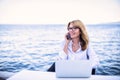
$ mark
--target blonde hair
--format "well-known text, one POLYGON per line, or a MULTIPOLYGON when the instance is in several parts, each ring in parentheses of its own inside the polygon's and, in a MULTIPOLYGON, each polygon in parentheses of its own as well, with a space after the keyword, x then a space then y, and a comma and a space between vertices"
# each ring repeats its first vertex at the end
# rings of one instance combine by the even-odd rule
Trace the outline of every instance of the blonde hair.
POLYGON ((87 49, 89 43, 89 39, 88 36, 87 31, 83 23, 79 20, 74 20, 70 22, 69 21, 67 28, 69 27, 72 22, 73 26, 75 26, 79 27, 80 31, 80 38, 79 36, 81 45, 83 52, 86 48, 87 49))

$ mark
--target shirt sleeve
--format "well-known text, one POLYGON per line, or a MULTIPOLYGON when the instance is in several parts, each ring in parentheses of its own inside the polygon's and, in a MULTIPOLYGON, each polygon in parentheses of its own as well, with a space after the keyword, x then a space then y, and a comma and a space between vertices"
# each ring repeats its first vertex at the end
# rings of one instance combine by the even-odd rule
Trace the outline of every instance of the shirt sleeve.
POLYGON ((91 46, 89 44, 87 53, 89 57, 89 61, 90 59, 92 63, 92 67, 95 68, 98 66, 99 62, 98 56, 97 55, 91 46))
POLYGON ((65 52, 64 53, 63 49, 65 42, 62 42, 61 46, 60 44, 60 49, 59 54, 57 60, 67 60, 67 56, 65 52))

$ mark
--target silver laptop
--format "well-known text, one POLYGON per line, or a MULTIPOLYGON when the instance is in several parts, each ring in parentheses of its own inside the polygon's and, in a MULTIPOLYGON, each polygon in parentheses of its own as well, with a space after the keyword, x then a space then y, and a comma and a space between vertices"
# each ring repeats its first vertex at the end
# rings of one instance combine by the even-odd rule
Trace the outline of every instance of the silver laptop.
POLYGON ((55 66, 56 72, 56 77, 64 77, 62 78, 67 77, 90 77, 91 76, 92 68, 91 62, 88 60, 60 60, 56 61, 56 65, 55 63, 56 68, 55 66))

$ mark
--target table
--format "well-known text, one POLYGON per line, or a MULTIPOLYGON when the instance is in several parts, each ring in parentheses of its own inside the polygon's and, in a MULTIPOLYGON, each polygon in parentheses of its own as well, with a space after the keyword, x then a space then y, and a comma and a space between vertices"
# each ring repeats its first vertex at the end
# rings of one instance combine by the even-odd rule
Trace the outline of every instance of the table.
POLYGON ((106 75, 108 76, 104 75, 91 75, 91 77, 87 78, 56 78, 56 76, 55 72, 49 72, 35 71, 27 70, 23 70, 17 73, 13 76, 7 79, 8 80, 120 80, 120 76, 112 76, 106 75))

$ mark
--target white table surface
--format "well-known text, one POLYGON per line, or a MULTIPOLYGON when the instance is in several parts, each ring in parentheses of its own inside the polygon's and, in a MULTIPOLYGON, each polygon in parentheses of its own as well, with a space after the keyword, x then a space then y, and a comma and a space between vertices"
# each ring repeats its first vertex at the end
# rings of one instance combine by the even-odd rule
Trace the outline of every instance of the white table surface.
POLYGON ((23 70, 19 72, 13 76, 7 79, 8 80, 120 80, 120 76, 112 76, 98 75, 91 75, 91 77, 89 78, 56 78, 56 76, 55 72, 48 72, 34 71, 27 70, 23 70))

